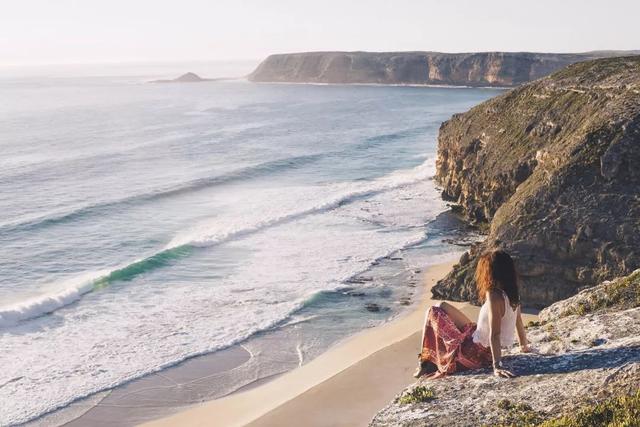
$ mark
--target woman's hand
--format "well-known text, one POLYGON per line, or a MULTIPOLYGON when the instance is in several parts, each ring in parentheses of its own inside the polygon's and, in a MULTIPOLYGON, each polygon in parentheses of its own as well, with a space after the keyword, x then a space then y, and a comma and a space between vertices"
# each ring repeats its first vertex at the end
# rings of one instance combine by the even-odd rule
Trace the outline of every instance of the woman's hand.
POLYGON ((528 353, 532 351, 529 345, 527 344, 520 346, 520 352, 523 353, 528 353))
POLYGON ((494 368, 494 375, 498 377, 509 378, 514 378, 516 375, 509 371, 505 369, 499 368, 494 368))

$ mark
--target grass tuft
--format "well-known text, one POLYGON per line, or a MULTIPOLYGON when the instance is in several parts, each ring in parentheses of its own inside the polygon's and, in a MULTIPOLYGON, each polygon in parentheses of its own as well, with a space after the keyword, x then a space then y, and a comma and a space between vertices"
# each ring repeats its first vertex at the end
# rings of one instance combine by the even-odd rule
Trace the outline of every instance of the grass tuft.
POLYGON ((543 414, 533 410, 531 406, 525 403, 514 403, 507 399, 503 399, 497 402, 498 408, 505 412, 501 417, 500 422, 493 427, 533 427, 542 422, 544 418, 543 414))
POLYGON ((407 404, 421 403, 430 401, 436 399, 437 397, 433 389, 423 386, 416 386, 416 387, 400 396, 397 400, 397 402, 404 405, 407 404))
POLYGON ((530 328, 543 326, 547 323, 544 321, 530 321, 526 324, 525 328, 530 328))
POLYGON ((603 292, 593 293, 587 300, 579 302, 562 313, 561 317, 572 315, 583 315, 610 308, 625 309, 632 308, 640 306, 640 270, 626 277, 614 281, 605 285, 604 286, 603 292))
POLYGON ((614 427, 625 427, 640 426, 640 391, 636 391, 635 394, 618 396, 596 404, 591 406, 585 407, 571 414, 543 422, 539 427, 589 427, 593 426, 614 427))
POLYGON ((529 405, 522 403, 514 403, 507 399, 500 400, 497 404, 498 408, 505 412, 499 423, 493 424, 492 427, 613 427, 635 427, 640 426, 640 390, 632 394, 615 396, 598 403, 583 407, 568 414, 545 420, 548 416, 541 412, 534 411, 529 405))

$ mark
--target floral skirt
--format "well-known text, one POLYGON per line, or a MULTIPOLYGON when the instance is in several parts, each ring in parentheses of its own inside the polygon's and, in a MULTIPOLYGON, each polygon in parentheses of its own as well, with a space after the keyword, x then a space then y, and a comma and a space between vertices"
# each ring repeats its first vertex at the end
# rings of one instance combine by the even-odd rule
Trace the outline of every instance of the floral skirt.
POLYGON ((426 316, 420 361, 433 363, 441 373, 450 374, 460 370, 481 368, 491 366, 492 358, 490 349, 473 342, 472 336, 476 328, 476 324, 471 322, 464 326, 462 330, 458 329, 451 319, 442 308, 434 306, 429 309, 426 316))

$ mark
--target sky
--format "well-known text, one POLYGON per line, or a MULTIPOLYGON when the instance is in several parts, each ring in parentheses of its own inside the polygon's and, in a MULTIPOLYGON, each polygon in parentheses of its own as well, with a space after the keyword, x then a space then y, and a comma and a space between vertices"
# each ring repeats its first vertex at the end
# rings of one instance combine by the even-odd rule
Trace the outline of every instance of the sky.
POLYGON ((272 53, 329 50, 401 51, 418 50, 453 52, 502 51, 574 52, 609 49, 640 49, 640 0, 530 0, 526 2, 515 0, 340 0, 99 0, 0 0, 0 67, 20 65, 204 60, 225 61, 244 59, 259 60, 272 53))

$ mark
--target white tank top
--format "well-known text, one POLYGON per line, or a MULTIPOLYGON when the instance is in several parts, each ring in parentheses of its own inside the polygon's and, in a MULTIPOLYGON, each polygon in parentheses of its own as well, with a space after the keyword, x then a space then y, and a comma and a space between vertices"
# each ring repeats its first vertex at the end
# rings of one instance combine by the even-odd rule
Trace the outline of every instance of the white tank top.
MULTIPOLYGON (((505 313, 501 320, 500 337, 500 342, 502 347, 510 347, 514 344, 515 334, 517 308, 516 311, 511 307, 508 296, 502 291, 505 302, 505 313)), ((489 313, 490 311, 488 298, 481 307, 477 324, 477 328, 473 335, 473 342, 478 343, 486 347, 490 347, 490 332, 489 313)))

